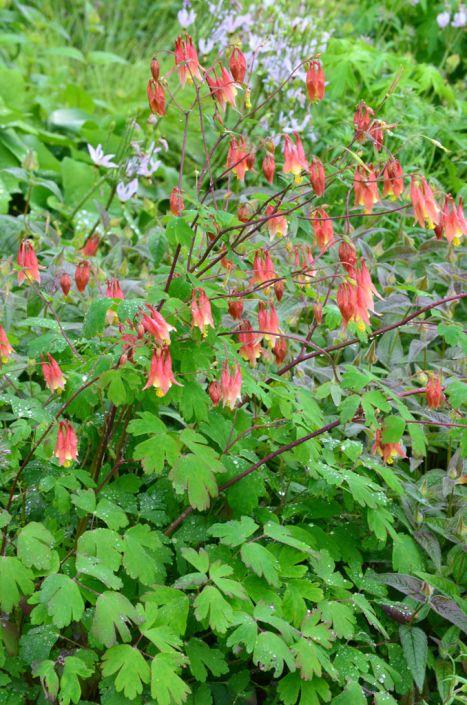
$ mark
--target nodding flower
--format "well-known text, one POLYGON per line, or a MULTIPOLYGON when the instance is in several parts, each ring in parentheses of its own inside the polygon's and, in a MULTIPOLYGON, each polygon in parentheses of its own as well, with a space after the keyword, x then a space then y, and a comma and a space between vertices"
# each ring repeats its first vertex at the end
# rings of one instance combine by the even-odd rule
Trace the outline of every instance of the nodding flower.
POLYGON ((310 64, 306 74, 306 86, 309 97, 312 102, 320 101, 324 98, 325 90, 325 81, 324 72, 320 61, 314 59, 310 64))
POLYGON ((355 279, 355 266, 357 262, 357 256, 355 248, 353 244, 347 241, 343 240, 340 245, 338 251, 339 259, 342 265, 351 277, 355 279))
POLYGON ((295 144, 294 143, 289 135, 285 135, 284 142, 284 159, 283 174, 292 173, 296 184, 300 184, 302 180, 302 171, 308 172, 309 167, 301 140, 297 132, 294 132, 295 144))
POLYGON ((333 223, 326 212, 323 208, 319 208, 313 213, 312 220, 312 224, 315 237, 319 248, 321 252, 325 252, 334 242, 334 234, 333 223))
POLYGON ((151 74, 154 81, 158 81, 159 80, 160 72, 160 66, 158 61, 157 58, 153 57, 151 61, 150 68, 151 74))
POLYGON ((40 278, 39 267, 37 258, 32 241, 28 239, 24 239, 20 244, 17 256, 17 263, 21 269, 18 272, 18 282, 20 285, 26 280, 30 282, 33 281, 40 283, 40 278))
POLYGON ((278 336, 276 334, 280 332, 279 318, 272 302, 269 303, 269 306, 264 302, 260 300, 258 310, 258 321, 259 329, 265 332, 261 334, 268 343, 272 348, 278 336))
POLYGON ((237 87, 234 79, 230 72, 225 67, 221 66, 220 71, 220 75, 218 75, 214 69, 207 70, 205 77, 212 97, 219 106, 222 112, 225 112, 227 102, 234 108, 236 104, 237 87))
POLYGON ((245 319, 241 321, 237 330, 238 337, 241 344, 239 352, 243 359, 248 360, 252 366, 256 366, 256 360, 260 357, 262 352, 261 343, 261 337, 257 334, 252 332, 253 330, 251 323, 245 319))
POLYGON ((209 299, 203 289, 199 288, 200 289, 194 289, 192 293, 191 309, 192 321, 192 326, 199 328, 204 338, 207 334, 207 327, 214 327, 214 323, 212 315, 211 306, 209 299))
POLYGON ((410 190, 415 221, 422 227, 426 227, 433 229, 438 225, 440 217, 440 212, 439 207, 435 200, 433 193, 425 177, 412 176, 410 190))
POLYGON ((434 229, 436 237, 439 239, 444 235, 449 243, 451 243, 455 246, 459 245, 462 239, 462 236, 466 234, 467 229, 463 211, 463 205, 462 198, 459 197, 457 207, 452 196, 447 193, 445 200, 440 216, 438 225, 434 229))
POLYGON ((237 217, 241 222, 246 223, 251 219, 254 213, 254 207, 250 202, 246 201, 247 202, 241 202, 238 207, 237 212, 237 217))
POLYGON ((210 383, 208 389, 208 393, 212 402, 213 406, 217 406, 222 398, 222 390, 221 386, 218 381, 214 381, 210 383))
POLYGON ((406 454, 401 444, 397 443, 382 443, 382 432, 378 429, 375 434, 375 438, 372 447, 372 453, 380 455, 385 463, 389 464, 393 464, 395 458, 399 457, 406 458, 406 454))
POLYGON ((270 204, 266 207, 265 214, 268 218, 266 223, 271 241, 276 236, 282 237, 287 235, 288 227, 286 216, 278 212, 275 206, 270 204))
POLYGON ((228 302, 228 309, 229 313, 234 320, 239 320, 242 316, 244 307, 243 298, 237 298, 228 302))
POLYGON ((86 241, 81 251, 83 256, 91 257, 95 255, 97 251, 100 241, 99 236, 95 233, 90 236, 86 241))
POLYGON ((386 163, 383 170, 383 197, 389 196, 395 198, 399 198, 402 194, 404 188, 403 171, 400 163, 396 158, 391 158, 386 163))
POLYGON ((224 362, 221 375, 220 387, 221 389, 221 399, 224 407, 229 407, 232 411, 235 407, 237 402, 241 400, 242 376, 240 366, 236 364, 231 372, 229 364, 224 362))
POLYGON ((77 288, 80 293, 83 293, 85 290, 89 281, 90 275, 90 263, 87 261, 81 261, 77 266, 75 270, 75 281, 77 288))
POLYGON ((352 273, 352 277, 356 282, 342 282, 339 287, 337 294, 337 303, 343 319, 344 329, 351 320, 356 323, 358 330, 363 331, 370 322, 369 314, 374 311, 374 295, 378 295, 377 291, 373 284, 367 267, 365 262, 362 258, 359 263, 352 273))
POLYGON ((49 352, 47 355, 48 361, 42 360, 41 363, 43 377, 47 387, 52 393, 56 391, 60 394, 64 389, 66 380, 60 367, 56 360, 52 356, 49 352))
POLYGON ((160 116, 161 117, 165 115, 166 111, 166 101, 164 88, 159 80, 149 79, 147 86, 147 94, 149 106, 152 113, 160 116))
POLYGON ((241 182, 244 181, 246 172, 250 170, 249 161, 250 150, 247 147, 245 139, 242 137, 238 139, 232 137, 229 147, 227 158, 226 167, 234 173, 241 182))
POLYGON ((288 347, 287 344, 287 339, 284 337, 277 337, 273 348, 272 349, 275 359, 277 365, 282 364, 287 354, 288 347))
POLYGON ((172 362, 170 352, 168 346, 154 348, 147 383, 143 389, 147 389, 153 386, 156 390, 157 397, 164 397, 173 385, 183 386, 176 381, 172 369, 172 362))
POLYGON ((300 286, 305 286, 309 284, 311 278, 316 276, 316 269, 314 265, 314 260, 311 248, 309 245, 303 245, 294 247, 294 264, 297 271, 297 281, 300 286))
POLYGON ((444 403, 445 397, 443 393, 443 389, 441 381, 438 375, 432 373, 426 385, 425 394, 427 403, 429 408, 434 409, 438 408, 444 403))
POLYGON ((73 461, 77 459, 78 455, 78 451, 77 449, 78 443, 77 436, 71 424, 68 420, 59 422, 58 432, 54 455, 58 460, 60 466, 69 467, 73 461))
POLYGON ((175 63, 177 67, 181 86, 184 87, 187 81, 192 82, 194 78, 201 80, 200 66, 197 52, 190 35, 186 34, 184 37, 180 36, 177 39, 175 45, 175 63))
POLYGON ((337 293, 337 304, 341 314, 343 321, 344 328, 346 328, 349 321, 350 321, 355 317, 357 302, 357 298, 356 285, 346 281, 339 285, 337 293))
POLYGON ((276 277, 275 269, 269 252, 262 249, 260 249, 255 252, 253 264, 253 276, 251 280, 251 285, 262 284, 268 282, 272 282, 276 277))
POLYGON ((380 152, 382 149, 384 141, 384 130, 385 126, 384 123, 379 120, 374 120, 371 124, 368 133, 370 138, 373 142, 376 151, 380 152))
POLYGON ((279 303, 282 299, 284 293, 285 287, 284 281, 283 279, 279 279, 274 282, 274 292, 277 300, 279 303))
POLYGON ((361 101, 358 105, 354 114, 354 118, 353 118, 355 130, 355 136, 358 142, 363 142, 368 138, 368 133, 374 114, 374 110, 363 101, 361 101))
POLYGON ((0 360, 2 363, 6 363, 13 352, 13 348, 10 343, 7 336, 6 332, 0 324, 0 360))
POLYGON ((240 84, 244 82, 246 71, 247 66, 245 57, 242 51, 238 47, 234 47, 230 59, 229 65, 231 73, 235 81, 240 84))
POLYGON ((316 195, 320 197, 324 195, 325 189, 325 174, 324 167, 322 163, 318 158, 314 157, 311 162, 309 166, 309 174, 310 182, 314 191, 316 195))
POLYGON ((365 214, 372 214, 374 205, 380 201, 377 179, 373 165, 357 165, 354 175, 354 183, 355 205, 364 207, 365 214))
POLYGON ((170 345, 170 331, 176 330, 175 327, 167 323, 163 316, 158 312, 156 308, 148 304, 145 305, 149 313, 144 313, 141 320, 141 323, 145 331, 152 335, 156 342, 170 345))
POLYGON ((112 279, 107 281, 106 297, 111 298, 124 300, 124 295, 122 290, 118 279, 112 279))
POLYGON ((176 185, 172 190, 170 196, 170 210, 172 214, 176 216, 180 216, 184 209, 184 202, 182 193, 181 189, 176 185))
POLYGON ((71 288, 71 279, 68 273, 65 272, 61 275, 60 280, 60 286, 64 295, 67 296, 71 288))
POLYGON ((275 160, 273 151, 268 151, 262 161, 262 167, 263 173, 265 177, 269 184, 273 183, 275 172, 275 160))
POLYGON ((323 307, 321 303, 320 302, 316 302, 313 306, 313 314, 315 322, 317 325, 321 324, 323 316, 323 307))

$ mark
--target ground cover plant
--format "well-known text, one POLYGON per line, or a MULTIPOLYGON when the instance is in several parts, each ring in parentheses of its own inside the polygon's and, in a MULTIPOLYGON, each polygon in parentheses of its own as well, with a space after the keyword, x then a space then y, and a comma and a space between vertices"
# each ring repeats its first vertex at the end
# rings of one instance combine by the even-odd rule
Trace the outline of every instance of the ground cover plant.
POLYGON ((142 4, 86 5, 68 13, 60 2, 2 6, 0 168, 0 287, 2 294, 0 337, 0 704, 135 705, 299 704, 378 705, 465 702, 465 417, 465 283, 463 255, 461 56, 461 6, 398 7, 361 18, 353 5, 334 3, 327 22, 321 3, 310 3, 310 21, 299 23, 301 6, 170 4, 142 11, 142 4), (451 32, 432 43, 427 26, 451 32), (279 57, 266 42, 272 35, 283 50, 279 57), (407 54, 412 25, 418 41, 407 54), (396 35, 402 17, 407 31, 396 35))

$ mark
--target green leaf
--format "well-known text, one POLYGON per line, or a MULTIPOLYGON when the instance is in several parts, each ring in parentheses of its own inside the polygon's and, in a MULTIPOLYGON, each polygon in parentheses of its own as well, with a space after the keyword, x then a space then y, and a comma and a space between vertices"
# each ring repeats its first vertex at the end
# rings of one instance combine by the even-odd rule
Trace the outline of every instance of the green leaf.
POLYGON ((331 623, 336 634, 339 638, 350 639, 354 633, 354 627, 356 620, 353 611, 348 605, 334 601, 328 601, 321 604, 320 607, 322 613, 323 619, 331 623))
POLYGON ((33 575, 32 571, 24 565, 18 558, 10 556, 0 556, 0 607, 7 613, 11 612, 12 608, 18 604, 22 595, 28 595, 34 591, 33 575))
POLYGON ((264 577, 268 583, 274 587, 280 586, 279 573, 279 563, 273 554, 266 548, 256 542, 254 543, 246 543, 241 546, 241 557, 246 566, 251 569, 260 577, 264 577))
POLYGON ((355 392, 359 391, 372 380, 372 376, 360 371, 354 367, 347 366, 346 371, 342 377, 342 385, 344 389, 349 389, 355 392))
POLYGON ((393 568, 396 572, 413 574, 419 571, 423 571, 425 567, 419 550, 414 540, 406 534, 398 533, 393 543, 393 551, 392 558, 393 568))
POLYGON ((187 699, 190 692, 189 686, 182 680, 178 674, 179 669, 185 664, 185 658, 180 654, 174 654, 162 653, 155 656, 151 664, 151 694, 158 705, 182 705, 187 699))
POLYGON ((427 638, 425 632, 418 627, 412 627, 403 625, 399 629, 400 639, 405 659, 419 692, 422 692, 424 683, 428 652, 427 638))
POLYGON ((450 402, 454 408, 459 408, 467 404, 467 384, 459 380, 450 381, 446 389, 446 393, 450 402))
POLYGON ((209 535, 219 538, 221 543, 231 547, 236 547, 245 542, 259 527, 251 517, 243 516, 237 522, 237 520, 213 524, 208 530, 209 535))
POLYGON ((361 687, 355 682, 349 682, 344 690, 332 700, 332 705, 367 705, 367 700, 361 687))
POLYGON ((164 562, 168 562, 171 555, 167 548, 163 545, 159 536, 156 532, 152 531, 148 525, 137 524, 126 531, 123 540, 123 565, 128 575, 134 579, 138 580, 145 585, 149 585, 155 582, 160 574, 160 569, 164 562))
POLYGON ((283 639, 273 632, 265 631, 258 635, 253 653, 253 663, 261 668, 261 670, 273 670, 275 679, 282 674, 285 664, 293 672, 295 669, 295 663, 293 655, 291 651, 283 639))
POLYGON ((401 417, 392 415, 385 417, 383 424, 382 435, 381 439, 383 443, 398 443, 402 437, 404 432, 406 423, 401 417))
POLYGON ((344 398, 340 406, 340 419, 341 423, 345 423, 351 420, 354 416, 360 404, 360 397, 357 395, 351 395, 351 396, 344 398))
POLYGON ((55 699, 59 690, 59 679, 55 669, 55 661, 49 660, 44 660, 35 664, 32 670, 32 676, 40 678, 41 684, 44 690, 51 698, 55 699))
POLYGON ((105 652, 102 661, 102 672, 104 677, 111 676, 117 673, 115 680, 115 688, 117 692, 123 692, 125 696, 132 700, 138 695, 143 692, 143 685, 150 682, 150 669, 148 664, 138 649, 127 644, 113 646, 105 652))
POLYGON ((297 668, 300 670, 301 676, 304 680, 310 680, 315 673, 319 677, 322 671, 320 662, 317 653, 317 647, 309 640, 301 638, 293 645, 292 651, 294 652, 296 661, 297 668))
POLYGON ((210 578, 219 589, 225 594, 230 597, 236 597, 240 599, 247 599, 247 595, 243 587, 239 582, 228 577, 234 573, 232 567, 217 561, 211 565, 209 573, 210 578))
POLYGON ((52 618, 53 624, 58 628, 62 628, 69 625, 72 621, 79 621, 83 615, 84 611, 84 602, 77 584, 69 577, 63 574, 54 574, 47 577, 42 584, 40 591, 32 596, 29 601, 30 603, 44 606, 48 615, 52 618))
POLYGON ((213 631, 224 634, 232 622, 233 614, 232 608, 216 587, 207 585, 196 598, 194 602, 194 610, 195 616, 198 621, 202 621, 206 620, 213 631))
POLYGON ((84 679, 89 677, 93 674, 93 670, 89 668, 83 660, 74 656, 69 656, 65 658, 63 670, 60 680, 60 705, 68 705, 73 702, 76 705, 80 702, 81 696, 81 686, 80 679, 84 679))
POLYGON ((117 632, 122 640, 128 643, 131 639, 131 634, 127 623, 141 624, 144 619, 138 612, 125 595, 111 591, 106 591, 97 598, 91 632, 97 641, 103 644, 108 648, 117 643, 117 632))
POLYGON ((190 247, 194 234, 190 227, 188 225, 181 217, 171 216, 167 224, 165 234, 169 245, 174 249, 178 244, 190 247))
POLYGON ((84 319, 83 332, 83 337, 89 338, 93 337, 104 330, 106 319, 106 315, 108 310, 112 304, 112 300, 108 298, 100 299, 92 301, 84 319))
POLYGON ((199 639, 191 638, 186 645, 186 653, 190 662, 190 669, 194 677, 201 682, 206 682, 209 670, 214 677, 218 677, 228 672, 229 668, 221 651, 215 648, 211 648, 203 641, 199 639))
POLYGON ((35 522, 30 522, 21 529, 18 534, 17 545, 18 556, 27 567, 34 567, 40 570, 48 570, 51 566, 53 558, 57 555, 52 549, 54 542, 54 538, 50 532, 41 523, 35 522))
POLYGON ((21 637, 19 645, 19 653, 22 660, 26 663, 31 666, 33 663, 47 659, 52 648, 59 638, 59 632, 53 627, 48 625, 44 625, 31 629, 21 637))
POLYGON ((192 507, 201 511, 207 509, 210 505, 211 498, 217 497, 218 492, 218 488, 215 476, 215 472, 223 472, 224 468, 220 462, 208 456, 203 456, 196 454, 182 455, 176 463, 169 474, 169 478, 172 482, 177 493, 182 494, 187 490, 189 503, 192 507))

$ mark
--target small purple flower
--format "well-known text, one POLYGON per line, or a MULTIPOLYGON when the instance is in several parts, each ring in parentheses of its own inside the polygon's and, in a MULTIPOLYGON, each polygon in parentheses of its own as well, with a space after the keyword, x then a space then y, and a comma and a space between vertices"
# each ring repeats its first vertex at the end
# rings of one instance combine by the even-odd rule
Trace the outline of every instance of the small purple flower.
POLYGON ((107 168, 117 168, 117 164, 110 160, 116 155, 112 154, 105 155, 101 143, 94 149, 89 143, 87 146, 91 159, 95 165, 100 166, 107 168))
POLYGON ((123 182, 119 182, 117 186, 117 195, 120 201, 125 202, 129 200, 136 194, 138 187, 138 180, 139 179, 135 178, 126 184, 123 182))
POLYGON ((196 18, 196 12, 193 10, 189 10, 184 6, 177 14, 178 21, 181 27, 186 29, 195 22, 196 18))
POLYGON ((452 26, 456 28, 463 28, 467 23, 467 9, 465 5, 461 5, 458 11, 454 15, 452 26))
POLYGON ((449 24, 450 20, 450 14, 447 10, 437 15, 436 20, 439 27, 443 29, 449 24))

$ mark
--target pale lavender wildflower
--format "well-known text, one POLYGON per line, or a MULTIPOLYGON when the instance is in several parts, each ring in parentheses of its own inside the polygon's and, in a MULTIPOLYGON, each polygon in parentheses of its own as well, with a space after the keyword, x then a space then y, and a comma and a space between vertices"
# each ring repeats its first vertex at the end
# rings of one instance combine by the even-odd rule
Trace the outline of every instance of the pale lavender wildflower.
POLYGON ((111 161, 115 155, 111 154, 105 155, 102 145, 100 144, 94 149, 89 143, 87 146, 91 159, 95 165, 100 166, 111 169, 112 168, 117 168, 117 164, 111 161))
POLYGON ((449 11, 445 11, 437 15, 436 19, 438 26, 442 29, 449 25, 450 19, 450 15, 449 11))
POLYGON ((465 5, 461 5, 458 11, 454 15, 452 26, 456 28, 463 28, 467 23, 467 9, 465 5))
POLYGON ((136 194, 138 187, 138 180, 139 179, 135 178, 126 184, 123 182, 119 182, 117 186, 117 195, 120 201, 125 202, 129 200, 136 194))

